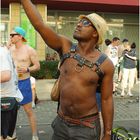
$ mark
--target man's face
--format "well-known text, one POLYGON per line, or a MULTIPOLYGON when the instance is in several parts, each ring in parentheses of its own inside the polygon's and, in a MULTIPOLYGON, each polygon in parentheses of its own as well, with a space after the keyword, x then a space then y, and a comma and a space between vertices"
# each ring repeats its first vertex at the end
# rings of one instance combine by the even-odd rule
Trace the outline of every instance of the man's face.
POLYGON ((119 46, 120 44, 120 40, 117 40, 113 42, 114 46, 119 46))
POLYGON ((12 44, 16 44, 18 41, 22 39, 21 35, 20 35, 17 33, 11 33, 10 35, 10 39, 12 44))
POLYGON ((123 42, 124 49, 125 47, 126 49, 128 44, 129 46, 129 42, 123 42))
POLYGON ((77 41, 83 40, 87 40, 91 38, 95 30, 97 34, 97 32, 95 28, 89 20, 85 18, 84 18, 79 21, 78 22, 73 35, 74 39, 79 40, 77 41))
POLYGON ((129 51, 131 48, 129 44, 127 46, 126 44, 126 49, 129 51))

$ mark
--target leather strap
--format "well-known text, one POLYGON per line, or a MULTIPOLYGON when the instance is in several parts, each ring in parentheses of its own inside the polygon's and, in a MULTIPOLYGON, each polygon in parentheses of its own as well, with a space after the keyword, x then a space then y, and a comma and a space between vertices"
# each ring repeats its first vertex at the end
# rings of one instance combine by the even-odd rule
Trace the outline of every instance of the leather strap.
POLYGON ((94 63, 86 59, 79 54, 76 53, 74 52, 76 52, 77 46, 74 44, 73 44, 70 49, 70 52, 66 53, 61 56, 61 60, 60 65, 61 66, 66 59, 71 57, 78 61, 77 67, 78 66, 82 68, 84 65, 90 68, 94 68, 93 67, 95 64, 97 68, 96 67, 95 71, 101 79, 101 76, 102 78, 104 74, 103 72, 100 68, 99 66, 104 62, 107 57, 106 55, 102 53, 97 61, 94 63), (75 54, 73 56, 72 53, 75 53, 75 54))
POLYGON ((61 113, 58 111, 58 116, 64 121, 68 123, 74 124, 81 125, 91 128, 95 128, 95 125, 91 122, 97 121, 95 120, 99 119, 99 114, 98 114, 94 116, 88 117, 90 118, 81 119, 77 119, 71 118, 67 116, 65 116, 61 113))
POLYGON ((94 64, 93 62, 92 64, 92 62, 88 60, 83 57, 82 58, 79 54, 75 54, 73 57, 74 59, 78 61, 78 66, 82 67, 84 65, 90 68, 93 68, 94 64))
POLYGON ((96 67, 97 67, 95 71, 97 73, 100 78, 102 78, 104 74, 104 72, 100 69, 100 65, 104 62, 107 57, 108 56, 102 53, 98 60, 95 62, 96 67))
POLYGON ((107 57, 107 55, 106 55, 103 53, 102 53, 99 58, 95 63, 96 66, 100 66, 104 61, 107 57))
POLYGON ((74 44, 73 43, 70 49, 70 52, 63 54, 60 58, 60 67, 66 59, 71 57, 71 53, 75 53, 77 48, 78 47, 74 44))

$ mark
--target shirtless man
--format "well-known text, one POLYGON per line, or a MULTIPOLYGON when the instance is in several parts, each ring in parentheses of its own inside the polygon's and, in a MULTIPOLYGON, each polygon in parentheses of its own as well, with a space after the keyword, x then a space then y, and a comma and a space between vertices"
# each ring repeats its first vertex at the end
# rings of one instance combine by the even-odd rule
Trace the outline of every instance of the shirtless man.
POLYGON ((32 95, 30 79, 30 72, 36 71, 40 69, 40 66, 36 51, 32 48, 27 45, 24 44, 25 41, 26 43, 25 34, 26 33, 24 29, 20 27, 15 27, 11 34, 10 35, 10 40, 14 47, 10 47, 11 52, 17 69, 18 77, 18 84, 19 88, 22 93, 24 98, 22 102, 19 103, 23 106, 23 107, 29 119, 32 131, 32 140, 38 140, 36 124, 35 116, 32 109, 32 95))
MULTIPOLYGON (((62 64, 60 68, 60 103, 57 116, 53 122, 52 125, 54 132, 52 139, 55 140, 99 140, 100 134, 100 123, 98 115, 98 111, 96 101, 96 90, 98 83, 99 77, 97 74, 95 69, 98 68, 94 65, 91 69, 86 62, 95 62, 100 57, 102 53, 98 51, 95 47, 103 42, 103 36, 107 27, 106 23, 103 18, 98 15, 94 13, 86 16, 80 16, 79 19, 80 19, 75 29, 73 36, 78 42, 77 46, 73 50, 73 43, 67 38, 61 35, 57 34, 44 23, 39 13, 35 7, 30 0, 21 0, 21 2, 27 15, 34 27, 40 34, 48 46, 57 51, 62 58, 62 55, 67 54, 66 57, 70 55, 70 57, 65 59, 62 64), (78 61, 79 59, 83 62, 78 61)), ((113 120, 113 99, 112 95, 113 85, 113 79, 114 67, 110 59, 107 58, 100 66, 100 68, 104 73, 102 81, 101 90, 102 98, 101 96, 102 108, 102 113, 104 124, 104 135, 102 140, 111 140, 111 132, 113 120)))

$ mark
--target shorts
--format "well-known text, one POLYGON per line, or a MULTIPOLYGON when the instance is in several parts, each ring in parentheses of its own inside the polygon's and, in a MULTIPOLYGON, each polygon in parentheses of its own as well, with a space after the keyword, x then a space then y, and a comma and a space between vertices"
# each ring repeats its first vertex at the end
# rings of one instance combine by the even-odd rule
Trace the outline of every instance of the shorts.
POLYGON ((5 140, 7 136, 8 136, 12 137, 15 129, 17 118, 18 104, 19 103, 17 103, 12 110, 8 111, 1 111, 1 137, 2 135, 5 140))
POLYGON ((23 100, 18 104, 22 105, 32 102, 32 92, 30 78, 23 80, 19 80, 18 82, 18 86, 23 96, 23 100))
MULTIPOLYGON (((69 139, 74 140, 100 140, 100 130, 101 132, 100 121, 98 117, 97 119, 92 121, 93 122, 89 122, 95 127, 93 128, 82 125, 72 123, 68 122, 67 121, 63 119, 58 115, 52 123, 52 127, 54 131, 54 133, 52 137, 52 140, 71 140, 69 139)), ((86 119, 89 119, 85 117, 83 117, 86 119)))

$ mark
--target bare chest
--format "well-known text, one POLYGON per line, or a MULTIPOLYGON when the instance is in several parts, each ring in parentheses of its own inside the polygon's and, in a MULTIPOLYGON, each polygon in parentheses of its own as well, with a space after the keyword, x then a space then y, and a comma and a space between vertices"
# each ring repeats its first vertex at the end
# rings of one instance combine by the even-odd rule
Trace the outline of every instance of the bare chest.
POLYGON ((79 66, 77 61, 71 58, 69 59, 67 59, 63 64, 60 70, 61 76, 67 78, 67 80, 75 79, 75 78, 86 83, 91 83, 93 84, 98 82, 99 77, 95 71, 96 67, 97 66, 93 66, 93 68, 90 68, 85 65, 84 65, 81 67, 79 66))
POLYGON ((29 54, 27 50, 15 50, 11 52, 13 53, 12 54, 15 64, 23 64, 30 63, 30 58, 29 54))

